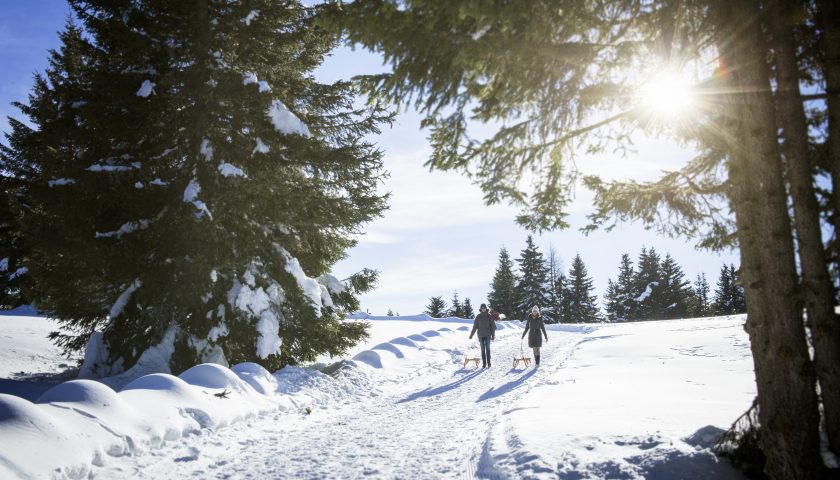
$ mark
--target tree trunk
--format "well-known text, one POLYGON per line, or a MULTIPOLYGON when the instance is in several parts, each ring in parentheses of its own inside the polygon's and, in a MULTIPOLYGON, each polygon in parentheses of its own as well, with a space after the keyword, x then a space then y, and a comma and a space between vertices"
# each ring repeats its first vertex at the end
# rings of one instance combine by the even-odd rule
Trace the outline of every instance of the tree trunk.
POLYGON ((773 39, 778 87, 777 98, 777 110, 779 114, 779 125, 782 129, 788 180, 792 197, 802 279, 803 293, 814 350, 814 364, 821 389, 825 420, 831 447, 836 452, 840 452, 840 365, 840 324, 834 311, 834 291, 827 268, 825 252, 822 241, 819 207, 813 187, 813 173, 808 156, 808 138, 806 118, 799 88, 799 73, 794 40, 790 22, 796 13, 789 2, 774 0, 767 18, 773 39))
POLYGON ((818 0, 817 4, 819 11, 819 21, 822 32, 822 45, 825 57, 823 69, 828 97, 827 101, 828 119, 828 163, 832 180, 832 205, 834 210, 833 223, 836 234, 840 235, 840 3, 836 0, 818 0))
POLYGON ((773 479, 818 479, 824 471, 819 449, 819 417, 815 387, 816 382, 807 347, 801 308, 796 298, 798 288, 791 231, 776 135, 775 115, 766 60, 767 50, 758 21, 760 10, 755 0, 713 1, 718 47, 725 70, 723 79, 728 91, 726 107, 735 128, 728 137, 732 207, 735 211, 748 316, 745 327, 750 337, 757 384, 761 430, 761 445, 767 459, 765 471, 773 479))

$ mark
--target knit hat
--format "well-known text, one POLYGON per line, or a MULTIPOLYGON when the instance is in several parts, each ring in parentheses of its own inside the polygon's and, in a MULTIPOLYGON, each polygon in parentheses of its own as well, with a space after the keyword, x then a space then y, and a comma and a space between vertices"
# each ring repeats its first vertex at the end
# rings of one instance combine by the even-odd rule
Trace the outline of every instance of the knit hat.
POLYGON ((480 306, 480 310, 483 309, 487 309, 487 308, 486 304, 482 303, 480 306))

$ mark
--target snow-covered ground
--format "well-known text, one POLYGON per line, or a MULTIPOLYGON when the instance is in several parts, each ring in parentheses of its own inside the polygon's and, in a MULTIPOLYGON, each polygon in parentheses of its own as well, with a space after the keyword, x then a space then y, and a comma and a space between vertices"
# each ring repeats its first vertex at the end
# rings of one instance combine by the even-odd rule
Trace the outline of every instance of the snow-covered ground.
MULTIPOLYGON (((742 316, 611 325, 549 326, 540 367, 512 368, 512 357, 520 355, 522 326, 517 322, 499 322, 491 369, 462 368, 464 355, 478 355, 474 340, 467 340, 471 322, 370 318, 372 338, 341 361, 318 369, 289 367, 272 374, 251 363, 228 369, 212 365, 197 366, 177 377, 161 374, 139 378, 118 392, 93 381, 73 381, 57 386, 33 402, 0 393, 0 478, 35 477, 154 478, 452 478, 742 478, 736 471, 708 451, 710 439, 749 407, 755 392, 750 354, 742 316)), ((0 316, 0 352, 16 347, 18 339, 0 316)), ((31 328, 42 328, 47 319, 29 318, 31 328)), ((27 366, 3 370, 4 375, 27 366)))

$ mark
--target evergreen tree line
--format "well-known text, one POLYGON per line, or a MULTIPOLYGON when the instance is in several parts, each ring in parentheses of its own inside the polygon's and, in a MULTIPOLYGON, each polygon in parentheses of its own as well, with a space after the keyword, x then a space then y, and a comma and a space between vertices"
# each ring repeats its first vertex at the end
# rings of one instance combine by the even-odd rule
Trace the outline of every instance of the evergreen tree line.
POLYGON ((470 298, 466 296, 463 302, 459 299, 457 291, 454 291, 450 306, 446 302, 441 296, 434 296, 430 298, 429 303, 426 307, 424 313, 436 318, 446 317, 473 318, 476 314, 472 305, 470 298))
POLYGON ((693 283, 687 280, 681 267, 669 253, 663 260, 653 247, 642 249, 635 268, 628 253, 622 255, 616 280, 609 279, 604 303, 606 319, 611 322, 633 321, 655 319, 669 319, 745 313, 746 309, 743 289, 740 285, 734 265, 722 265, 713 298, 710 298, 710 287, 704 272, 698 274, 693 283))
POLYGON ((684 270, 669 253, 663 259, 654 248, 642 248, 636 267, 627 253, 622 255, 617 280, 609 279, 604 301, 604 313, 599 307, 593 281, 581 256, 576 254, 567 273, 563 271, 556 251, 550 247, 547 257, 542 254, 529 235, 526 246, 516 260, 517 270, 506 248, 500 250, 499 261, 488 296, 489 307, 511 318, 525 318, 533 306, 538 306, 547 322, 584 323, 603 321, 613 322, 679 318, 744 313, 746 309, 743 289, 740 285, 734 265, 724 265, 721 269, 714 295, 710 298, 710 287, 704 272, 699 274, 693 283, 686 280, 684 270))

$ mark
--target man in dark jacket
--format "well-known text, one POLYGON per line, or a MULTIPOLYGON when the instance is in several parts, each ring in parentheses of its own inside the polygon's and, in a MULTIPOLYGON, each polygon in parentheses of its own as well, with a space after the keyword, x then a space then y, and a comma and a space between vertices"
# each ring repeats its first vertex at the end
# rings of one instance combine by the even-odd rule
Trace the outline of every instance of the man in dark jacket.
POLYGON ((490 347, 490 341, 494 340, 496 327, 495 323, 489 313, 486 304, 480 304, 480 313, 475 317, 473 329, 469 337, 471 339, 476 332, 478 332, 478 338, 481 346, 482 368, 486 368, 491 366, 490 347))

